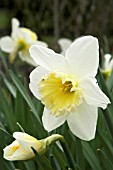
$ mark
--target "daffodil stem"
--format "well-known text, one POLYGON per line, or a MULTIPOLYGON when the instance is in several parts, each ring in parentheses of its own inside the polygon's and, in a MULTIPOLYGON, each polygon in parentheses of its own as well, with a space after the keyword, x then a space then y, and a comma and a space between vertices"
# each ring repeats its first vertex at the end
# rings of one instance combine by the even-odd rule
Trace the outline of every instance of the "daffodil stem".
POLYGON ((68 162, 70 167, 74 170, 76 170, 76 166, 75 161, 71 153, 67 144, 65 140, 64 141, 60 141, 62 147, 64 151, 68 162))

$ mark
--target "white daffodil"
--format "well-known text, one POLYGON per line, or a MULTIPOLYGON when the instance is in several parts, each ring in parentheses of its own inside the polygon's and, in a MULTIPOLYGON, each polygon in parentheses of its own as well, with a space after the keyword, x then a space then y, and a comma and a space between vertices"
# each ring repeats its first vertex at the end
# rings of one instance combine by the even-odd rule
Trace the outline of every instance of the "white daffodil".
POLYGON ((16 140, 13 142, 8 146, 4 148, 4 153, 3 157, 8 160, 12 161, 19 160, 26 160, 30 159, 35 156, 35 155, 32 149, 33 148, 40 154, 46 153, 45 152, 49 147, 52 143, 58 140, 63 140, 63 136, 59 135, 60 134, 55 134, 48 137, 42 140, 38 140, 35 138, 25 133, 21 132, 15 132, 14 131, 13 136, 16 140))
POLYGON ((72 41, 70 39, 66 38, 60 38, 58 41, 58 43, 61 49, 61 54, 64 55, 65 55, 65 53, 68 47, 71 45, 72 41))
POLYGON ((34 61, 30 56, 29 53, 29 49, 28 51, 29 47, 33 44, 36 44, 47 47, 47 44, 45 42, 39 41, 38 42, 38 38, 36 34, 36 33, 33 32, 29 29, 21 27, 19 27, 20 23, 19 22, 16 18, 13 18, 12 21, 12 31, 11 36, 6 36, 1 38, 0 41, 0 45, 1 49, 5 52, 10 53, 10 62, 12 63, 16 57, 18 53, 21 60, 22 60, 34 66, 38 66, 37 65, 34 61))
POLYGON ((109 77, 113 68, 113 60, 111 55, 109 54, 105 54, 104 57, 105 61, 104 64, 104 68, 103 73, 108 77, 109 77))
POLYGON ((41 66, 36 68, 31 72, 30 77, 30 84, 29 86, 31 90, 35 97, 39 99, 45 106, 43 115, 42 119, 44 127, 47 131, 51 131, 61 125, 67 120, 68 125, 71 131, 78 137, 84 140, 92 140, 95 136, 96 127, 98 114, 98 107, 105 109, 110 102, 107 96, 103 93, 99 87, 95 78, 99 64, 99 51, 98 40, 92 36, 85 36, 80 38, 79 38, 71 44, 69 48, 66 50, 65 57, 60 54, 55 53, 53 50, 43 47, 37 45, 33 45, 30 49, 30 53, 35 62, 41 66))

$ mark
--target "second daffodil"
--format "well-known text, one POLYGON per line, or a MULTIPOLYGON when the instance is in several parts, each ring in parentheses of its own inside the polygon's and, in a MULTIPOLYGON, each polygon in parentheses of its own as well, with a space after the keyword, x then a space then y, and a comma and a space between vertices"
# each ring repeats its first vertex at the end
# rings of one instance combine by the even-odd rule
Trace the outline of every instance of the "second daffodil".
POLYGON ((58 41, 59 46, 60 46, 62 56, 63 55, 65 55, 65 53, 68 47, 71 45, 72 42, 73 41, 67 38, 60 38, 58 41))
POLYGON ((1 38, 0 41, 0 46, 3 51, 8 53, 10 54, 9 58, 10 56, 10 62, 13 63, 17 55, 18 54, 21 60, 22 60, 34 66, 38 66, 37 65, 31 57, 30 58, 29 51, 29 47, 34 44, 36 44, 47 47, 47 44, 45 42, 39 41, 37 36, 34 32, 27 28, 21 27, 19 27, 20 23, 19 22, 16 18, 13 18, 12 21, 12 31, 11 36, 6 36, 1 38))
POLYGON ((63 55, 55 53, 53 50, 43 47, 37 45, 33 45, 30 49, 30 53, 35 62, 41 66, 36 68, 31 72, 30 77, 30 88, 35 97, 39 99, 45 106, 43 115, 42 119, 44 127, 47 131, 51 131, 61 125, 67 120, 68 125, 71 131, 78 137, 84 140, 92 140, 95 136, 96 127, 98 114, 98 107, 106 108, 108 103, 110 103, 109 98, 103 93, 99 87, 95 78, 99 64, 99 47, 97 38, 90 36, 86 36, 79 38, 71 44, 69 48, 66 50, 65 57, 63 55))

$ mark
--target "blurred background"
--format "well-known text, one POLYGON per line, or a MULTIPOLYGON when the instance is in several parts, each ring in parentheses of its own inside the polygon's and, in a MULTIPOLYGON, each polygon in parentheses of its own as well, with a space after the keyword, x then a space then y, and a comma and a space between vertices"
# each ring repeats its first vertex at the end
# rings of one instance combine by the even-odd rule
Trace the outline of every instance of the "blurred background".
POLYGON ((69 0, 41 0, 0 0, 0 37, 9 34, 11 30, 11 18, 15 17, 20 20, 21 25, 30 28, 37 33, 40 39, 45 41, 52 47, 57 50, 59 46, 56 43, 57 39, 64 37, 69 38, 73 40, 81 35, 85 35, 90 34, 95 36, 99 38, 101 45, 107 54, 107 52, 113 53, 113 0, 69 0))

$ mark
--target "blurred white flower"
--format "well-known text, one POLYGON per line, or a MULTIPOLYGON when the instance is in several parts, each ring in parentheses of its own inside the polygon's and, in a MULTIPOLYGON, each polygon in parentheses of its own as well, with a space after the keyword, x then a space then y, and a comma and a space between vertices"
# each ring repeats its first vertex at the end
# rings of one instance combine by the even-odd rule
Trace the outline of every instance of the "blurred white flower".
POLYGON ((30 75, 30 84, 29 86, 31 90, 35 97, 39 99, 45 106, 43 115, 42 119, 44 127, 47 131, 51 131, 61 125, 67 120, 68 125, 71 131, 78 137, 84 140, 92 140, 95 136, 96 127, 98 114, 98 107, 105 109, 110 102, 107 96, 103 93, 99 87, 95 78, 99 64, 98 40, 92 36, 85 36, 80 38, 79 38, 71 44, 69 48, 66 50, 65 57, 60 54, 55 53, 53 50, 43 47, 37 45, 33 45, 30 49, 31 56, 39 66, 32 71, 30 75))
POLYGON ((104 65, 104 73, 105 71, 107 75, 108 74, 109 77, 113 68, 113 60, 111 55, 109 54, 105 54, 104 57, 105 60, 104 65))
POLYGON ((38 42, 38 38, 36 34, 36 33, 33 32, 29 29, 21 27, 19 27, 20 23, 19 22, 16 18, 13 18, 12 21, 12 31, 11 36, 6 36, 1 38, 0 41, 0 45, 1 49, 5 52, 10 53, 10 61, 11 63, 15 61, 14 60, 16 57, 18 53, 19 55, 20 59, 34 66, 38 66, 37 65, 31 57, 30 58, 29 52, 29 48, 32 44, 36 44, 47 47, 47 44, 45 42, 39 41, 38 42))
POLYGON ((13 142, 8 146, 4 148, 4 153, 3 157, 8 160, 12 161, 21 160, 26 160, 30 159, 35 156, 35 155, 32 149, 33 148, 40 154, 46 153, 45 152, 49 147, 52 143, 58 140, 63 140, 63 136, 59 135, 60 134, 55 134, 50 136, 46 138, 41 140, 37 140, 37 139, 25 133, 21 132, 15 132, 14 131, 13 136, 16 140, 13 142))
POLYGON ((60 46, 62 56, 63 55, 65 55, 65 53, 68 47, 71 45, 72 41, 70 39, 66 38, 60 38, 58 41, 59 46, 60 46))

